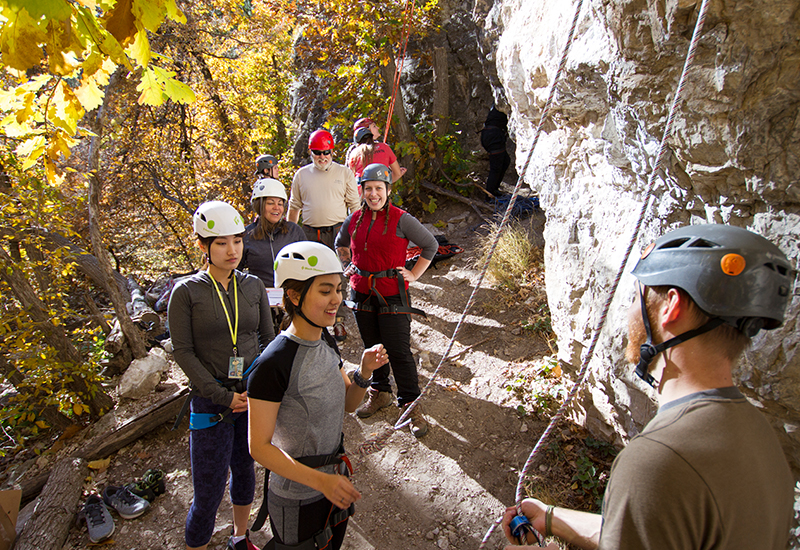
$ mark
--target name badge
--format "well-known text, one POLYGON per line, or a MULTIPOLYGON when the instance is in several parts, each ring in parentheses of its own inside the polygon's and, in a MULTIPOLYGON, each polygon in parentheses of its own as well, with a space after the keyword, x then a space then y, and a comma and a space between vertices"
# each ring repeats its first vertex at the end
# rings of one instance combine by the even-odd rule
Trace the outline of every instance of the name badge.
POLYGON ((271 306, 278 306, 282 305, 283 301, 283 288, 266 288, 269 304, 271 306))
POLYGON ((243 377, 244 367, 244 357, 230 357, 229 359, 228 378, 240 379, 243 377))

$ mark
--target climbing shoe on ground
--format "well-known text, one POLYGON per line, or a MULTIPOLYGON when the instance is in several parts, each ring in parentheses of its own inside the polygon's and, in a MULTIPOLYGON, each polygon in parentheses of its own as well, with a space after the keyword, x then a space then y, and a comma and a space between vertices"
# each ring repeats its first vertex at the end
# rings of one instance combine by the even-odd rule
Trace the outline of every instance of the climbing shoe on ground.
POLYGON ((126 487, 108 486, 103 490, 103 501, 109 506, 115 509, 120 516, 125 519, 133 519, 142 515, 151 507, 148 501, 132 493, 126 487))
POLYGON ((249 538, 249 530, 247 530, 245 535, 242 539, 235 543, 234 542, 234 536, 232 536, 228 539, 227 550, 259 550, 259 548, 252 543, 249 538))
POLYGON ((166 493, 165 476, 164 472, 158 469, 148 469, 140 481, 131 483, 125 486, 130 492, 150 502, 154 501, 156 497, 166 493))
MULTIPOLYGON (((417 438, 422 438, 428 431, 429 425, 422 412, 421 406, 418 403, 412 410, 410 414, 411 423, 410 424, 410 432, 417 438)), ((411 403, 404 405, 403 410, 407 409, 411 403)))
POLYGON ((82 509, 82 516, 86 520, 89 537, 92 543, 99 543, 109 538, 114 532, 115 526, 111 515, 103 500, 97 495, 92 494, 88 497, 82 509))
POLYGON ((391 392, 379 391, 373 388, 369 388, 367 392, 367 401, 357 408, 356 411, 357 416, 361 418, 368 418, 380 410, 392 404, 393 402, 393 396, 391 392))
POLYGON ((344 326, 343 317, 336 317, 335 323, 333 327, 334 337, 337 342, 342 342, 346 341, 347 336, 347 332, 344 326))

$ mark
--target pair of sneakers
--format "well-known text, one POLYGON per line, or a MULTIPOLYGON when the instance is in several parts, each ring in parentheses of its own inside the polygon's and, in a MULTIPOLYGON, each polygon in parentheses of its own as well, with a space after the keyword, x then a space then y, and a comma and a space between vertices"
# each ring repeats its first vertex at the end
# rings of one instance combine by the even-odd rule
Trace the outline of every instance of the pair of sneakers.
POLYGON ((139 481, 133 482, 125 486, 130 492, 144 499, 148 502, 153 502, 157 496, 163 495, 166 491, 165 478, 164 472, 158 469, 148 469, 139 481))
POLYGON ((149 510, 150 506, 148 501, 130 492, 127 487, 109 486, 103 490, 102 499, 99 495, 93 494, 89 495, 83 507, 81 515, 86 520, 89 537, 92 543, 98 543, 108 539, 114 533, 115 525, 109 509, 113 508, 123 519, 135 519, 149 510))

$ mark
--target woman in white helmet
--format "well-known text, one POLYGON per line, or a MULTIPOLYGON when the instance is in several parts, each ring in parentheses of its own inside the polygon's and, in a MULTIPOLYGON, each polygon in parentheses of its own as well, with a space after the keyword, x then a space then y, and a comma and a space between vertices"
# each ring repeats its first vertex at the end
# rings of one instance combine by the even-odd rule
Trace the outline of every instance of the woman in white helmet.
POLYGON ((250 454, 261 464, 271 471, 268 496, 269 515, 275 542, 293 547, 314 538, 323 537, 329 550, 340 549, 353 503, 361 496, 346 476, 342 429, 344 413, 354 411, 363 398, 373 371, 389 361, 381 344, 364 351, 352 384, 344 371, 335 341, 326 329, 335 323, 337 309, 342 301, 342 267, 335 253, 324 244, 305 241, 288 245, 277 254, 275 274, 277 282, 284 290, 284 304, 290 323, 257 359, 248 383, 250 430, 250 454))
POLYGON ((251 199, 251 204, 257 216, 256 220, 245 228, 244 241, 244 254, 241 269, 247 268, 250 273, 260 278, 268 288, 275 286, 274 281, 273 268, 277 252, 287 245, 298 241, 307 240, 304 231, 296 224, 284 219, 285 206, 287 199, 285 188, 280 181, 270 178, 262 178, 255 183, 251 199))
POLYGON ((248 540, 247 526, 255 488, 254 462, 248 451, 247 433, 248 425, 246 383, 247 369, 275 335, 266 292, 260 278, 236 271, 243 252, 244 220, 233 207, 225 202, 213 201, 201 204, 193 216, 193 227, 207 262, 207 268, 179 282, 173 290, 167 309, 175 359, 192 383, 190 449, 194 495, 185 526, 186 548, 206 548, 214 531, 216 514, 229 477, 234 529, 227 546, 229 550, 251 550, 255 548, 248 540))

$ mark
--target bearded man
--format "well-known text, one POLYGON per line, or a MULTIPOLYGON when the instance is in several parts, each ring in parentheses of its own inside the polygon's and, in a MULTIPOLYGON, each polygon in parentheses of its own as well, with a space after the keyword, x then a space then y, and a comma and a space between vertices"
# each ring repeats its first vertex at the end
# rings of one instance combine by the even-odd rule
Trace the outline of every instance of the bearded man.
MULTIPOLYGON (((758 549, 786 550, 793 518, 793 479, 779 441, 766 419, 733 385, 732 370, 754 335, 761 331, 781 327, 796 275, 784 253, 765 238, 740 228, 721 225, 697 225, 671 231, 646 248, 633 273, 637 280, 636 297, 629 313, 629 342, 625 356, 636 365, 635 373, 658 391, 659 412, 616 458, 604 498, 602 516, 548 505, 533 499, 524 500, 520 508, 535 529, 586 549, 758 549)), ((515 543, 509 525, 518 513, 514 507, 507 509, 503 524, 508 539, 515 543)))

